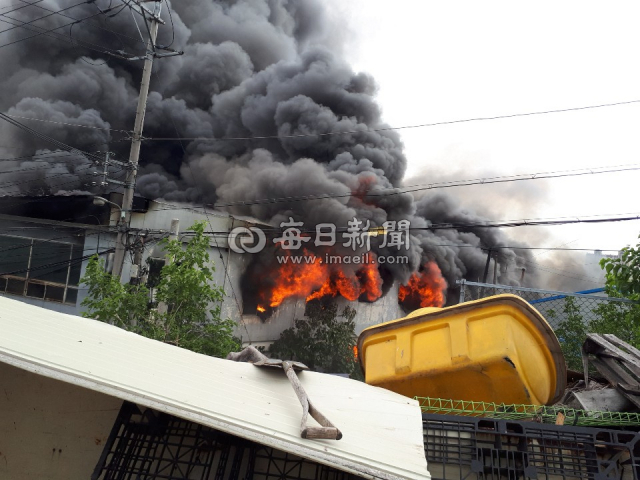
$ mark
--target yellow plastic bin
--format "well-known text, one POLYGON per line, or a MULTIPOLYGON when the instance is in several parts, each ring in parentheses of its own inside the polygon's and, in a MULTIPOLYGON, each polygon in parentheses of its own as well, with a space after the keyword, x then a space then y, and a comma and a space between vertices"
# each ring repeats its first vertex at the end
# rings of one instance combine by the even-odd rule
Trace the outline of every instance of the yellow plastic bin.
POLYGON ((385 388, 410 397, 418 396, 515 404, 549 405, 558 401, 564 392, 566 385, 566 367, 559 343, 553 331, 542 315, 523 299, 514 295, 499 295, 446 308, 425 308, 417 310, 406 317, 368 328, 361 333, 358 340, 359 359, 364 372, 366 383, 385 388))

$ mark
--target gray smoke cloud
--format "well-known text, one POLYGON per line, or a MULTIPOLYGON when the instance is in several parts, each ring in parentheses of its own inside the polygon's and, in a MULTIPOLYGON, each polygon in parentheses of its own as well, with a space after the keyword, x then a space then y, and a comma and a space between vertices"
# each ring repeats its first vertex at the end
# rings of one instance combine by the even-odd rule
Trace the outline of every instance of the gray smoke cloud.
MULTIPOLYGON (((229 206, 230 213, 252 216, 276 225, 292 217, 311 227, 318 223, 333 223, 343 228, 354 216, 374 227, 388 221, 409 220, 416 229, 443 222, 475 222, 480 216, 463 210, 447 195, 416 198, 407 193, 377 196, 401 185, 407 164, 399 134, 391 130, 373 131, 387 127, 375 100, 376 84, 370 75, 354 72, 341 56, 341 27, 320 0, 184 0, 170 3, 171 17, 165 9, 158 44, 185 51, 182 56, 156 60, 143 133, 147 137, 208 137, 216 140, 148 141, 143 144, 137 188, 139 195, 173 201, 227 203, 260 201, 264 199, 327 194, 344 197, 317 200, 229 206)), ((36 129, 83 150, 114 150, 120 159, 127 159, 126 135, 117 131, 132 129, 142 65, 104 55, 103 48, 140 54, 144 47, 128 8, 56 31, 79 42, 74 44, 64 38, 41 36, 0 49, 0 109, 16 115, 97 127, 89 130, 52 124, 35 125, 36 129)), ((483 247, 500 245, 503 240, 494 231, 471 230, 413 231, 408 264, 387 266, 385 272, 403 283, 426 262, 435 260, 452 288, 457 278, 475 279, 484 266, 483 247)), ((20 181, 3 172, 0 194, 55 193, 61 190, 58 179, 73 183, 67 189, 90 189, 91 161, 83 157, 49 159, 41 170, 26 170, 36 158, 18 164, 20 181)), ((17 146, 20 155, 31 155, 48 146, 8 126, 0 128, 0 144, 17 146)), ((80 20, 113 5, 105 0, 72 7, 64 13, 80 20)), ((509 273, 524 264, 525 255, 509 250, 500 250, 500 262, 509 273)), ((48 13, 33 5, 9 15, 26 22, 48 13)), ((70 19, 53 14, 35 24, 46 30, 70 23, 70 19)), ((18 28, 1 34, 2 45, 34 34, 18 28)), ((73 6, 72 0, 46 0, 46 8, 56 11, 73 6)), ((518 284, 516 276, 505 273, 500 280, 518 284)), ((11 5, 16 8, 25 5, 15 0, 11 5)), ((379 254, 394 253, 378 247, 379 254)))

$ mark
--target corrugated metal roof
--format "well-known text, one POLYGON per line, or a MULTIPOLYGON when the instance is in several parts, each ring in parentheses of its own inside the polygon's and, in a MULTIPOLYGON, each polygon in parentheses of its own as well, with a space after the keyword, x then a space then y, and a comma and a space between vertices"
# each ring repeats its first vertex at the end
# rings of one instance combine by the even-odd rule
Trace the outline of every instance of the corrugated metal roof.
POLYGON ((299 437, 301 406, 284 372, 205 356, 145 338, 104 323, 51 311, 6 298, 0 298, 0 361, 43 375, 98 391, 168 413, 347 471, 371 478, 430 478, 424 454, 421 413, 417 402, 389 391, 344 378, 312 372, 299 372, 299 378, 312 401, 343 433, 342 440, 306 440, 299 437))

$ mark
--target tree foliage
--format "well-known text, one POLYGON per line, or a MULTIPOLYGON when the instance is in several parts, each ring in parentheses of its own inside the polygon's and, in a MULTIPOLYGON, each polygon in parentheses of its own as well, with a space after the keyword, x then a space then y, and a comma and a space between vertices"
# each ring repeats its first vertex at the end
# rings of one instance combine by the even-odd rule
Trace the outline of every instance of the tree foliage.
POLYGON ((354 319, 356 311, 348 306, 338 315, 338 306, 334 303, 328 305, 312 302, 307 305, 307 318, 294 320, 294 326, 283 331, 279 339, 272 344, 269 350, 271 357, 298 361, 304 363, 312 370, 320 371, 328 373, 346 373, 355 378, 361 378, 361 373, 359 365, 354 355, 354 348, 356 344, 355 326, 354 319))
MULTIPOLYGON (((563 307, 563 316, 556 329, 556 334, 559 340, 568 368, 579 371, 582 371, 581 348, 588 332, 588 326, 583 317, 577 304, 574 297, 566 297, 563 307)), ((554 310, 550 310, 547 315, 552 318, 556 318, 557 314, 554 310)))
POLYGON ((205 224, 201 221, 190 228, 195 233, 183 249, 182 241, 163 239, 161 243, 171 260, 162 268, 156 289, 155 303, 150 302, 149 289, 143 285, 122 285, 115 277, 104 271, 104 263, 95 256, 90 260, 82 282, 88 286, 88 297, 81 303, 86 309, 84 316, 110 323, 150 338, 208 355, 224 357, 231 351, 239 349, 240 345, 233 335, 234 322, 229 319, 221 319, 220 305, 225 294, 221 287, 212 286, 214 267, 208 255, 208 239, 204 235, 205 224))
MULTIPOLYGON (((594 318, 584 319, 574 297, 566 297, 563 309, 563 314, 556 330, 559 339, 569 368, 577 370, 582 370, 581 353, 581 348, 586 338, 587 333, 612 334, 636 348, 640 348, 640 304, 613 302, 601 302, 591 312, 594 318)), ((609 297, 624 298, 635 301, 640 301, 640 243, 635 248, 627 247, 622 250, 620 257, 601 259, 600 264, 605 271, 605 291, 609 297)), ((552 311, 547 313, 552 319, 560 317, 556 312, 552 311)))
MULTIPOLYGON (((617 258, 605 258, 600 261, 600 265, 605 271, 605 291, 609 297, 625 298, 640 303, 640 242, 634 247, 624 247, 617 258)), ((611 303, 599 305, 595 311, 598 315, 598 319, 592 323, 594 331, 598 333, 613 333, 624 341, 640 349, 640 304, 620 303, 611 303)))
POLYGON ((615 258, 605 258, 600 261, 601 267, 605 270, 606 276, 605 288, 610 296, 615 296, 622 297, 637 301, 640 300, 640 242, 634 247, 626 247, 622 249, 619 257, 615 258))

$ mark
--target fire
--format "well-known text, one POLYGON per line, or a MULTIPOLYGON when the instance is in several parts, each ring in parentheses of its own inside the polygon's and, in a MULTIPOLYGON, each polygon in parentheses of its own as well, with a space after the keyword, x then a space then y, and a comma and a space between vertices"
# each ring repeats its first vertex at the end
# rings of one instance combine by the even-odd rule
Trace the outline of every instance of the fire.
MULTIPOLYGON (((272 278, 273 287, 267 292, 263 292, 261 304, 267 304, 271 307, 278 307, 286 298, 293 297, 304 298, 308 301, 325 297, 335 297, 339 295, 350 301, 357 301, 362 295, 369 301, 374 301, 382 295, 382 280, 378 271, 373 254, 368 258, 372 263, 363 264, 354 272, 347 270, 341 269, 339 265, 331 265, 323 263, 321 257, 316 257, 315 262, 303 263, 281 262, 272 278)), ((312 254, 303 248, 303 255, 308 257, 312 254)))
POLYGON ((420 271, 413 274, 406 285, 400 285, 398 293, 398 298, 400 302, 410 309, 429 307, 440 307, 444 305, 445 299, 444 293, 447 287, 447 285, 437 265, 433 262, 428 262, 420 271))
POLYGON ((263 313, 266 311, 266 308, 263 307, 259 305, 258 307, 257 305, 257 311, 263 313))
POLYGON ((366 264, 358 273, 362 285, 360 293, 365 295, 368 301, 372 302, 381 297, 382 295, 382 282, 376 264, 366 264))

